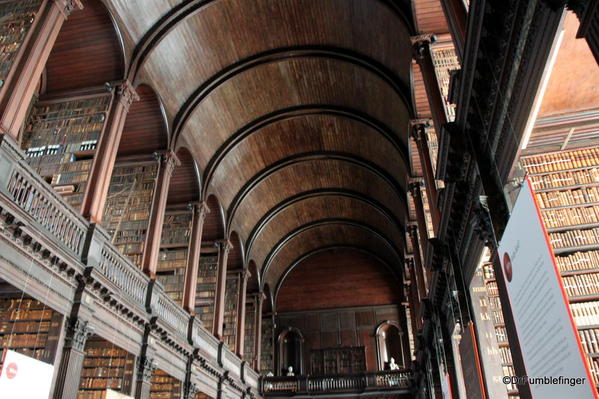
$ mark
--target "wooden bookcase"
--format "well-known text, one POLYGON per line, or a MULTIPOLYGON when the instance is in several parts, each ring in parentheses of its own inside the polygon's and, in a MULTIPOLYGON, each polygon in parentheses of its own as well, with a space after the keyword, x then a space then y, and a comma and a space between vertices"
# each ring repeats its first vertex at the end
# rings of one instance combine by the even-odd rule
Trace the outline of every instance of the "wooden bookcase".
POLYGON ((136 265, 141 266, 142 256, 146 238, 156 177, 159 163, 155 161, 118 163, 115 167, 112 175, 102 223, 112 237, 112 242, 123 254, 128 256, 136 265))
POLYGON ((135 357, 131 354, 109 342, 97 336, 93 336, 88 339, 85 346, 85 356, 82 369, 78 394, 76 399, 102 399, 105 390, 110 389, 128 395, 131 391, 133 381, 135 357))
POLYGON ((239 291, 240 283, 240 276, 239 272, 231 272, 227 277, 225 289, 225 302, 223 324, 224 322, 223 335, 223 340, 228 347, 232 352, 236 351, 237 324, 239 291))
POLYGON ((181 382, 168 374, 161 370, 158 369, 153 372, 151 379, 150 399, 174 399, 181 398, 182 388, 181 382))
POLYGON ((218 263, 218 257, 202 254, 200 258, 200 264, 198 269, 197 290, 195 306, 195 311, 199 316, 203 324, 207 329, 211 329, 213 322, 216 284, 218 263))
POLYGON ((9 349, 53 365, 56 355, 57 347, 62 325, 62 315, 38 301, 26 295, 5 282, 0 282, 0 368, 2 364, 3 353, 4 349, 9 349))
POLYGON ((260 368, 260 373, 264 375, 270 372, 274 372, 274 330, 273 321, 270 316, 266 316, 262 318, 262 324, 261 347, 260 368))
POLYGON ((563 285, 569 297, 570 306, 595 384, 599 386, 599 152, 599 147, 549 153, 523 157, 520 161, 521 166, 529 174, 554 253, 557 265, 561 275, 563 285))
POLYGON ((244 350, 243 357, 247 362, 251 364, 255 358, 255 349, 254 345, 255 337, 255 333, 257 304, 256 303, 257 299, 255 295, 248 295, 246 299, 245 322, 244 331, 244 350))
POLYGON ((354 374, 366 371, 365 346, 358 347, 342 347, 315 349, 310 352, 310 375, 347 374, 354 374))
POLYGON ((0 3, 0 15, 2 18, 0 21, 0 87, 3 86, 11 70, 15 60, 36 17, 40 9, 42 0, 13 0, 0 3))
POLYGON ((192 219, 192 212, 188 209, 179 209, 177 210, 167 210, 164 220, 161 241, 157 272, 158 281, 162 284, 166 293, 176 302, 180 304, 182 299, 187 261, 192 219))
POLYGON ((97 144, 103 131, 111 98, 110 93, 99 94, 54 100, 38 101, 33 105, 23 133, 23 147, 28 158, 28 163, 70 203, 74 208, 78 209, 82 202, 90 169, 97 144))

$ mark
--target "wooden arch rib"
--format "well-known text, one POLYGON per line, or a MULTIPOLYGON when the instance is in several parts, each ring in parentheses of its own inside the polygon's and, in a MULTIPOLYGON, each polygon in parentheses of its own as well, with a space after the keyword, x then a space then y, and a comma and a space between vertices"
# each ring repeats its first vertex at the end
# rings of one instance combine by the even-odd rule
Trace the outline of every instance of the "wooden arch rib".
MULTIPOLYGON (((164 15, 147 31, 136 45, 133 51, 128 76, 134 79, 154 48, 162 41, 175 26, 188 17, 200 11, 205 7, 219 0, 184 0, 179 4, 172 8, 164 15)), ((404 3, 398 4, 398 2, 391 0, 377 0, 386 5, 399 18, 409 30, 411 34, 415 33, 410 7, 404 3)))
POLYGON ((272 248, 261 269, 261 281, 274 287, 288 266, 299 257, 320 247, 343 245, 350 245, 365 248, 379 255, 385 262, 393 267, 402 263, 402 254, 379 232, 370 226, 362 223, 340 219, 329 219, 306 224, 285 236, 272 248))
POLYGON ((394 227, 398 230, 403 239, 405 236, 405 226, 386 207, 379 202, 359 192, 341 189, 318 189, 300 193, 299 194, 285 199, 274 206, 265 214, 261 218, 256 224, 248 236, 246 243, 246 258, 251 259, 251 254, 252 248, 258 237, 266 226, 276 219, 279 214, 301 202, 309 200, 313 198, 324 198, 345 197, 366 204, 388 221, 394 227))
POLYGON ((266 64, 301 58, 323 58, 348 63, 365 70, 381 79, 393 90, 412 116, 413 112, 411 105, 409 87, 383 65, 366 56, 350 50, 326 46, 298 46, 298 47, 269 50, 263 53, 254 55, 230 65, 213 75, 199 86, 180 108, 173 121, 173 140, 176 141, 196 107, 215 90, 221 85, 248 70, 266 64))
POLYGON ((401 286, 402 282, 402 276, 398 273, 398 269, 394 268, 385 261, 377 254, 370 250, 359 246, 351 245, 334 245, 317 248, 300 256, 291 263, 284 271, 280 277, 275 283, 275 287, 273 293, 274 303, 277 303, 278 294, 285 280, 296 267, 311 257, 317 254, 333 250, 343 249, 347 249, 361 252, 369 256, 370 256, 386 268, 396 280, 397 286, 401 286))
POLYGON ((301 201, 297 201, 278 212, 260 231, 254 238, 255 246, 247 248, 248 258, 253 260, 258 266, 263 264, 271 248, 275 246, 278 240, 303 225, 332 218, 356 222, 372 226, 389 240, 392 245, 397 248, 405 248, 404 236, 400 228, 370 204, 355 197, 337 195, 333 196, 318 195, 305 198, 301 201))
POLYGON ((321 152, 317 152, 296 154, 292 156, 282 159, 263 170, 247 181, 230 203, 227 208, 227 231, 230 231, 231 225, 237 214, 238 209, 252 191, 258 186, 264 182, 271 176, 284 169, 292 168, 296 165, 303 163, 310 163, 322 161, 332 161, 336 163, 346 163, 361 169, 365 169, 389 187, 392 194, 398 201, 401 205, 404 212, 407 212, 406 192, 394 177, 390 176, 389 173, 370 161, 361 158, 349 153, 319 151, 321 152))
POLYGON ((237 147, 241 145, 248 137, 261 132, 261 130, 284 121, 315 116, 327 116, 346 119, 357 122, 367 131, 371 131, 381 136, 399 157, 407 171, 409 167, 409 158, 407 146, 399 140, 397 136, 383 123, 378 120, 351 108, 328 105, 309 104, 286 108, 268 114, 249 123, 232 135, 225 141, 210 160, 204 172, 203 180, 204 184, 203 191, 207 192, 216 171, 224 159, 237 147))

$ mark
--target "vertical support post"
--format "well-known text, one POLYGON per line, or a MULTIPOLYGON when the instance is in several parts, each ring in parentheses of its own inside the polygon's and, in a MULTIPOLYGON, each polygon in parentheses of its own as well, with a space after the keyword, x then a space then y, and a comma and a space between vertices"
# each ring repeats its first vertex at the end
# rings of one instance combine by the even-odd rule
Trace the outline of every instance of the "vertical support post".
POLYGON ((414 251, 413 258, 415 265, 417 281, 418 281, 418 289, 419 295, 421 299, 426 297, 428 289, 424 277, 424 272, 425 272, 420 252, 419 240, 418 238, 417 227, 411 224, 408 228, 408 232, 410 236, 411 241, 413 250, 414 251))
POLYGON ((132 103, 140 99, 132 84, 128 81, 123 81, 117 85, 113 85, 112 89, 115 93, 104 129, 97 146, 81 206, 81 214, 93 223, 100 224, 103 216, 105 204, 120 142, 127 115, 132 103))
POLYGON ((256 306, 257 307, 255 321, 255 341, 254 343, 255 347, 255 351, 254 369, 258 372, 260 371, 261 353, 262 331, 262 320, 263 306, 263 302, 266 297, 263 292, 259 292, 257 299, 256 306))
POLYGON ((244 355, 245 333, 245 322, 246 300, 247 283, 249 278, 251 275, 248 269, 244 269, 241 274, 238 299, 237 324, 238 324, 237 333, 236 339, 237 339, 236 347, 236 351, 239 358, 243 359, 244 355))
POLYGON ((422 245, 422 253, 426 254, 427 250, 428 240, 428 231, 425 217, 421 191, 422 182, 413 182, 409 184, 409 190, 413 198, 414 202, 417 220, 417 225, 422 245))
POLYGON ((183 306, 190 314, 194 314, 195 310, 195 304, 197 285, 197 281, 201 250, 201 245, 203 226, 206 214, 210 211, 205 201, 197 204, 191 204, 193 215, 191 235, 188 252, 187 263, 183 296, 183 306))
POLYGON ((158 255, 160 246, 164 217, 171 177, 174 170, 180 163, 176 155, 173 151, 170 150, 160 155, 160 164, 153 196, 147 233, 142 258, 142 270, 154 280, 158 261, 158 255))
POLYGON ((32 25, 18 57, 12 68, 0 93, 0 132, 9 135, 18 143, 19 132, 25 121, 28 108, 32 100, 49 56, 63 24, 72 12, 84 8, 80 0, 44 0, 36 20, 32 25))
POLYGON ((88 338, 91 334, 93 330, 86 320, 84 321, 77 318, 73 319, 72 318, 67 321, 65 342, 61 359, 53 396, 54 399, 76 399, 79 387, 82 368, 85 355, 85 345, 88 338))
POLYGON ((215 305, 212 331, 214 336, 221 340, 223 339, 223 326, 224 318, 225 298, 227 271, 228 255, 231 248, 232 250, 232 245, 229 240, 220 240, 215 242, 218 248, 218 265, 215 298, 215 305))
POLYGON ((153 359, 144 356, 139 358, 138 357, 137 368, 137 374, 138 372, 136 388, 135 399, 150 399, 151 383, 152 375, 156 369, 153 359))
POLYGON ((424 284, 424 282, 419 283, 419 279, 417 274, 415 270, 415 263, 413 258, 407 258, 406 261, 410 275, 410 285, 411 303, 413 304, 411 309, 411 313, 413 329, 413 336, 415 340, 417 336, 418 330, 422 328, 422 321, 420 317, 420 302, 425 296, 424 290, 420 288, 420 284, 424 284))

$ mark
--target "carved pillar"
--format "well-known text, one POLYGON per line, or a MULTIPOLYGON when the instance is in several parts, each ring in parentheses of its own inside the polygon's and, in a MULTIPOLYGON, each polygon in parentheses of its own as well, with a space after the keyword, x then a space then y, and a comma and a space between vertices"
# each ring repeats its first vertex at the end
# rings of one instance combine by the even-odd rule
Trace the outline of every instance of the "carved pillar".
POLYGON ((86 189, 81 206, 81 214, 92 222, 99 224, 102 219, 110 182, 126 118, 132 103, 140 99, 130 81, 125 81, 111 87, 114 95, 103 132, 98 143, 88 178, 86 189))
POLYGON ((456 51, 461 63, 463 57, 464 45, 467 29, 467 22, 468 10, 467 10, 463 0, 441 0, 441 4, 447 21, 456 51))
POLYGON ((411 316, 412 321, 413 335, 414 339, 416 339, 418 331, 422 326, 422 321, 420 317, 420 304, 421 300, 425 297, 425 292, 420 284, 424 284, 424 280, 419 284, 419 278, 417 273, 415 269, 415 263, 413 258, 406 258, 406 262, 410 276, 410 291, 412 307, 411 316))
POLYGON ((411 224, 408 228, 408 232, 410 236, 411 241, 413 250, 413 260, 415 264, 416 276, 418 284, 418 290, 420 299, 426 298, 428 290, 425 281, 424 274, 425 272, 424 267, 420 253, 419 239, 418 238, 417 227, 411 224))
POLYGON ((425 183, 434 232, 437 233, 441 218, 438 206, 438 194, 435 179, 435 172, 433 168, 428 142, 425 129, 427 125, 426 121, 417 120, 412 122, 411 135, 417 146, 418 154, 423 171, 423 175, 425 183))
POLYGON ((150 395, 152 373, 156 370, 156 366, 152 358, 148 358, 144 356, 139 358, 137 362, 137 381, 135 395, 135 399, 149 399, 150 395))
POLYGON ((259 292, 257 299, 256 305, 255 330, 255 341, 254 343, 255 347, 255 351, 254 370, 260 372, 261 353, 262 331, 262 322, 263 302, 266 297, 263 292, 259 292))
POLYGON ((197 280, 201 249, 201 245, 203 226, 206 214, 210 212, 206 202, 189 205, 193 208, 193 215, 191 235, 188 252, 187 263, 183 296, 183 307, 192 315, 195 311, 195 304, 197 285, 197 280))
POLYGON ((201 391, 197 385, 193 383, 191 383, 186 387, 183 398, 186 399, 195 399, 198 393, 202 392, 201 391))
POLYGON ((27 116, 28 108, 34 95, 49 56, 64 22, 73 11, 84 8, 79 0, 44 0, 41 7, 13 66, 0 93, 0 132, 9 135, 17 142, 19 132, 27 116))
POLYGON ((85 345, 88 337, 92 334, 93 330, 87 321, 83 321, 79 319, 69 319, 67 321, 65 341, 63 349, 62 356, 56 380, 53 399, 77 399, 82 367, 85 355, 85 345))
POLYGON ((154 280, 157 266, 158 256, 160 246, 163 223, 170 182, 174 168, 180 164, 178 159, 174 152, 170 150, 160 155, 160 164, 156 180, 152 202, 148 227, 142 258, 142 270, 154 280))
POLYGON ((416 214, 417 218, 417 225, 420 237, 421 237, 422 249, 423 254, 426 254, 428 242, 428 231, 425 217, 421 191, 422 182, 413 182, 409 184, 409 190, 412 196, 414 201, 416 214))
POLYGON ((237 354, 242 360, 244 356, 245 330, 245 322, 246 300, 247 283, 249 278, 251 274, 248 269, 244 269, 241 274, 238 299, 237 326, 238 324, 236 340, 237 338, 236 349, 237 354))
POLYGON ((215 298, 213 323, 212 330, 213 334, 221 341, 223 337, 223 327, 225 304, 225 296, 227 272, 228 255, 232 246, 229 240, 220 240, 215 243, 218 247, 218 265, 215 298))

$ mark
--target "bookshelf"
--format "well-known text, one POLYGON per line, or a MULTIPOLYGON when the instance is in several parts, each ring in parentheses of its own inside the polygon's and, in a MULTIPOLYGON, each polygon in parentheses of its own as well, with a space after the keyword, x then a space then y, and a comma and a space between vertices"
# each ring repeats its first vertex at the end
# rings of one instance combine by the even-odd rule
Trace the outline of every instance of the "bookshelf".
POLYGON ((102 224, 111 236, 112 242, 122 254, 127 255, 136 265, 141 266, 142 257, 147 231, 158 165, 157 161, 116 164, 111 179, 102 224))
POLYGON ((0 88, 4 85, 20 50, 41 6, 42 0, 12 0, 0 3, 0 36, 0 88))
POLYGON ((521 158, 520 165, 529 174, 554 253, 557 266, 562 279, 562 283, 570 301, 570 307, 589 366, 595 384, 599 386, 599 348, 598 344, 599 332, 599 147, 593 147, 528 156, 521 158))
POLYGON ((163 371, 158 369, 153 372, 151 379, 150 399, 174 399, 181 398, 181 382, 163 371))
POLYGON ((443 46, 437 47, 433 46, 431 50, 431 56, 439 85, 441 89, 445 111, 449 121, 453 121, 455 118, 455 105, 449 102, 449 88, 451 77, 451 71, 460 69, 460 64, 457 55, 453 46, 443 46))
POLYGON ((2 364, 3 353, 6 348, 34 358, 47 363, 54 364, 62 323, 62 315, 46 306, 41 302, 29 297, 8 284, 1 281, 0 286, 0 368, 2 364))
POLYGON ((199 315, 203 325, 210 329, 213 323, 214 309, 218 262, 218 256, 214 256, 202 255, 200 258, 200 264, 198 269, 197 290, 195 308, 195 312, 199 315))
POLYGON ((257 306, 256 301, 256 295, 248 295, 246 299, 245 322, 244 331, 244 350, 243 357, 247 362, 251 364, 255 357, 254 347, 255 335, 255 326, 257 306))
POLYGON ((160 250, 157 269, 157 278, 163 286, 166 293, 176 302, 182 304, 182 299, 190 235, 191 230, 192 214, 191 210, 185 209, 180 210, 167 210, 163 224, 160 250))
POLYGON ((225 288, 225 302, 223 324, 224 322, 223 333, 223 340, 232 352, 236 352, 237 323, 239 290, 240 284, 240 276, 239 272, 232 272, 227 277, 225 288))
POLYGON ((261 374, 265 375, 269 372, 274 372, 274 330, 273 321, 270 316, 267 316, 262 319, 261 332, 262 330, 261 341, 260 372, 261 374))
POLYGON ((87 341, 85 347, 85 356, 83 363, 78 394, 76 399, 102 399, 105 391, 108 389, 126 394, 131 393, 134 371, 134 361, 135 357, 131 354, 109 342, 97 336, 92 336, 87 341))
POLYGON ((31 109, 23 134, 23 141, 22 146, 26 153, 28 163, 72 206, 76 209, 80 207, 85 191, 88 175, 92 164, 96 146, 104 127, 111 98, 110 93, 103 93, 99 95, 93 95, 76 98, 36 102, 31 109))

